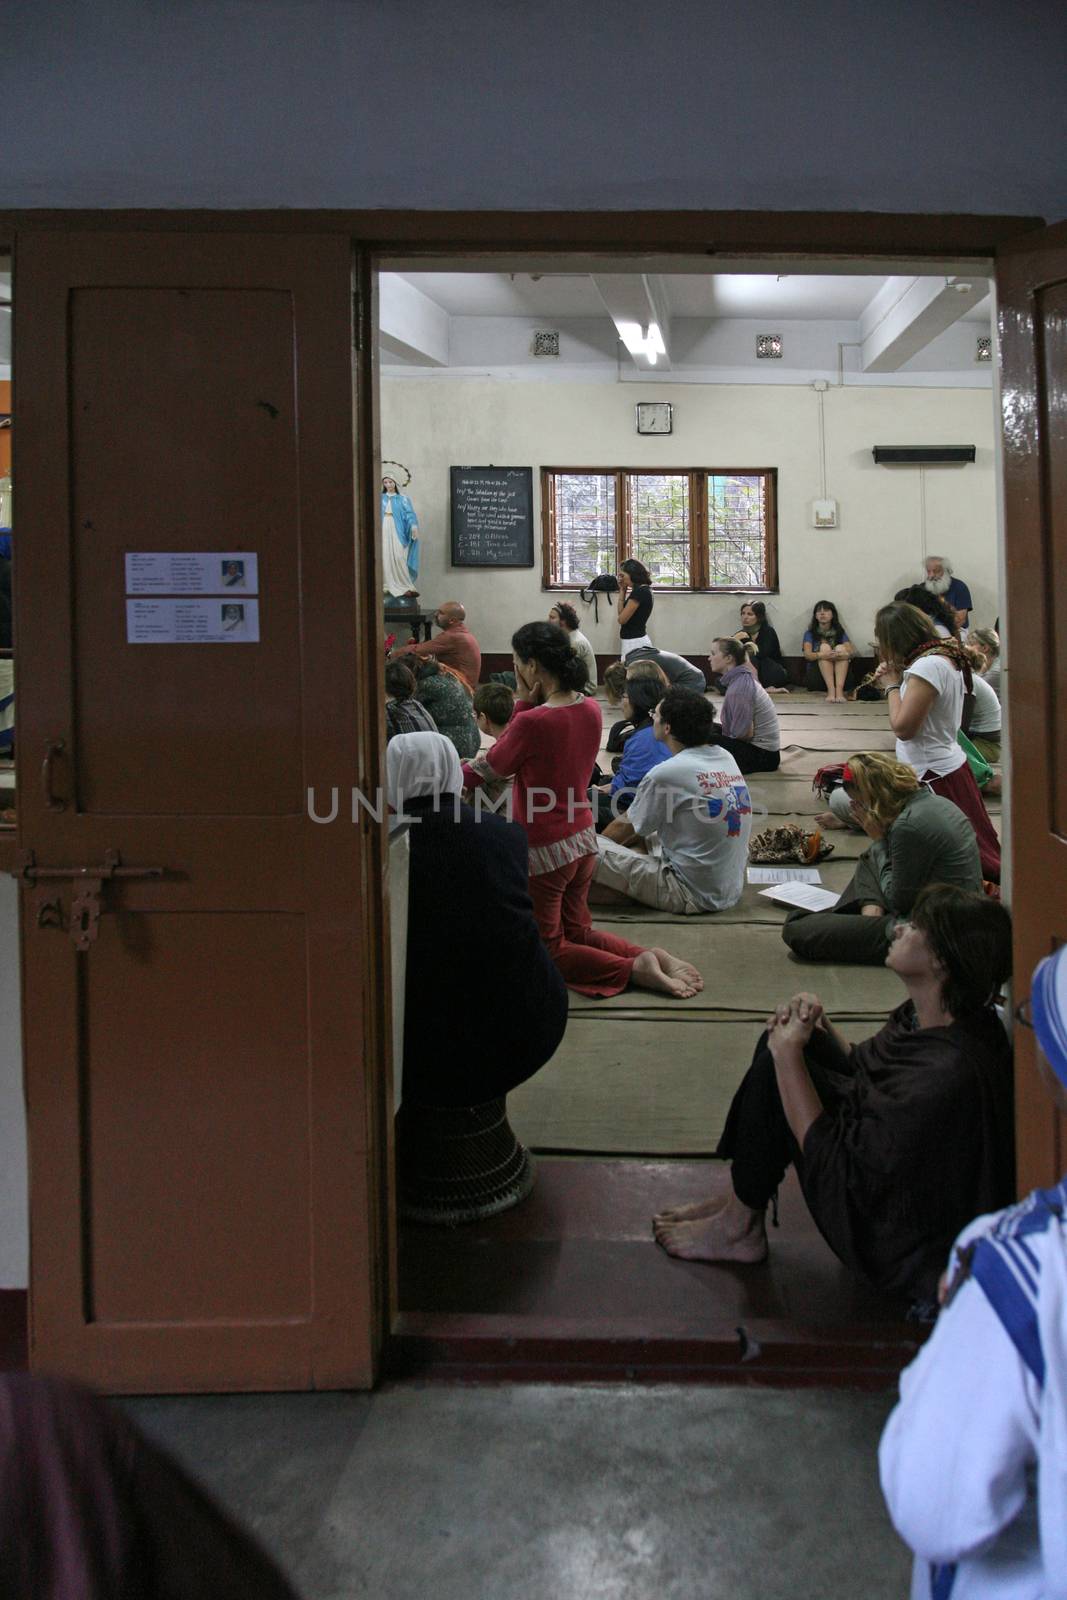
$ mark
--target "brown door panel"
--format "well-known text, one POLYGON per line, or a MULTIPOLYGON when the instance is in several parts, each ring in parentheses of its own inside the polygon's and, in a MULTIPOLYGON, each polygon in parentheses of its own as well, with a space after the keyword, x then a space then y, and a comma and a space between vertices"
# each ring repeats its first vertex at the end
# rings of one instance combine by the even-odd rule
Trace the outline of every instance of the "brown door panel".
MULTIPOLYGON (((1016 994, 1026 996, 1035 964, 1067 938, 1067 595, 1067 230, 1062 225, 1018 241, 999 256, 997 273, 1002 377, 1008 589, 1008 710, 1011 741, 1012 908, 1014 913, 1016 994)), ((1054 1113, 1039 1078, 1032 1032, 1016 1029, 1016 1124, 1020 1190, 1057 1182, 1067 1164, 1067 1122, 1054 1113)))
POLYGON ((34 234, 15 241, 20 300, 15 355, 20 377, 18 607, 20 622, 19 831, 31 1189, 31 1359, 117 1390, 360 1386, 373 1381, 381 1294, 370 1126, 386 1033, 365 971, 382 936, 369 892, 381 847, 366 819, 350 822, 350 791, 377 785, 378 730, 359 715, 359 564, 365 554, 356 525, 351 253, 346 238, 34 234), (260 640, 254 643, 133 644, 126 641, 127 552, 241 552, 257 555, 260 640), (310 820, 307 791, 326 809, 335 786, 341 815, 331 826, 310 820))

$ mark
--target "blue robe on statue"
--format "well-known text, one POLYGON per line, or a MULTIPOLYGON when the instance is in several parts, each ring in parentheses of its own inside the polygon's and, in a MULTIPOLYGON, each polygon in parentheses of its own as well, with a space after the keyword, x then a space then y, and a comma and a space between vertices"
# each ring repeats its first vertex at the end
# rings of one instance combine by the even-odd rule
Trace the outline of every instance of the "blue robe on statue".
POLYGON ((410 498, 403 494, 382 492, 382 517, 391 510, 397 536, 405 551, 407 567, 414 587, 418 574, 420 543, 418 539, 412 540, 412 531, 418 529, 417 518, 410 498))

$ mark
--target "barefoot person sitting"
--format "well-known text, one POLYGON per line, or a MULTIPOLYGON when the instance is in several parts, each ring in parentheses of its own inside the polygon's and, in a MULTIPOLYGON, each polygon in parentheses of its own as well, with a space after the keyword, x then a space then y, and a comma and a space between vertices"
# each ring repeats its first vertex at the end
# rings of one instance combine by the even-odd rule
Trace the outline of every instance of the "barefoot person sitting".
POLYGON ((698 970, 659 948, 645 949, 593 926, 588 907, 588 891, 597 863, 597 838, 587 790, 604 728, 599 703, 582 694, 587 671, 562 629, 545 621, 522 626, 511 638, 517 687, 514 713, 500 738, 486 753, 463 766, 465 788, 479 789, 487 779, 514 777, 512 816, 526 829, 529 847, 529 889, 540 934, 568 987, 584 995, 604 997, 621 993, 629 984, 686 999, 703 987, 698 970))
POLYGON ((969 1217, 1008 1203, 1013 1189, 1012 1081, 1010 1044, 992 1004, 1011 967, 1011 917, 1000 903, 964 891, 934 886, 916 904, 910 921, 898 924, 885 964, 900 978, 909 996, 871 1040, 851 1045, 831 1025, 817 996, 801 993, 777 1007, 757 1045, 753 1062, 734 1097, 716 1155, 733 1161, 726 1191, 694 1206, 663 1213, 654 1219, 655 1238, 668 1253, 692 1260, 756 1263, 767 1257, 765 1214, 790 1163, 795 1166, 805 1200, 824 1238, 841 1260, 879 1287, 923 1301, 932 1299, 950 1244, 969 1217))
POLYGON ((807 665, 805 671, 805 688, 814 691, 825 687, 827 703, 845 703, 845 692, 851 660, 855 650, 839 618, 836 605, 826 599, 815 602, 809 626, 803 637, 803 654, 807 665))
POLYGON ((652 767, 641 780, 625 818, 612 823, 597 841, 598 859, 591 898, 598 904, 631 899, 661 910, 690 915, 730 908, 740 899, 744 885, 752 818, 750 794, 734 758, 714 741, 712 708, 704 696, 690 690, 671 690, 660 699, 653 716, 654 737, 670 751, 670 758, 652 767))

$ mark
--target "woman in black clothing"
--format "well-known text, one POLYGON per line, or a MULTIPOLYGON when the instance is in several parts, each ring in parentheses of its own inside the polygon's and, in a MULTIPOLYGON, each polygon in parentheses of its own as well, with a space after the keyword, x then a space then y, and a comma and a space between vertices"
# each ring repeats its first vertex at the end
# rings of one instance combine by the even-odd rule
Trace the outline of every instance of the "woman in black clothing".
POLYGON ((533 913, 528 886, 528 847, 524 828, 484 809, 475 810, 460 801, 462 773, 454 745, 440 734, 416 733, 396 735, 386 746, 388 800, 399 819, 411 822, 403 1070, 403 1102, 428 1106, 474 1106, 498 1098, 529 1078, 555 1053, 567 1026, 567 988, 542 941, 533 913))
POLYGON ((624 661, 630 649, 651 645, 652 641, 647 632, 647 626, 654 602, 651 588, 652 578, 646 567, 637 560, 629 559, 622 563, 619 576, 619 595, 617 603, 617 613, 620 624, 621 648, 620 652, 624 661))
POLYGON ((779 692, 785 689, 790 678, 783 661, 780 644, 777 633, 767 621, 765 604, 760 601, 743 603, 740 609, 741 629, 733 636, 741 642, 750 642, 756 646, 757 654, 754 662, 759 680, 763 687, 770 692, 779 692))
POLYGON ((752 1065, 734 1096, 716 1155, 732 1161, 729 1185, 709 1199, 655 1218, 656 1239, 668 1253, 693 1260, 756 1263, 768 1254, 764 1214, 791 1162, 812 1216, 829 1245, 844 1263, 887 1291, 930 1301, 954 1237, 971 1217, 1004 1205, 1013 1193, 1012 1077, 1010 1044, 993 1003, 1011 968, 1011 920, 1005 907, 977 893, 936 885, 927 889, 896 929, 885 962, 909 993, 877 1034, 862 1043, 848 1043, 830 1023, 817 996, 801 993, 778 1005, 756 1047, 752 1065))

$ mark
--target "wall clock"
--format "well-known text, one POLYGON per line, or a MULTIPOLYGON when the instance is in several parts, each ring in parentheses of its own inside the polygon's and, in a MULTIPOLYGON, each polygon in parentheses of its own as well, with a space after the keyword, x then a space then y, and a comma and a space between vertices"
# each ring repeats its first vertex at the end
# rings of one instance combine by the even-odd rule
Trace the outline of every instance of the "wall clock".
POLYGON ((669 402, 644 402, 635 405, 637 434, 648 435, 671 435, 673 407, 669 402))

